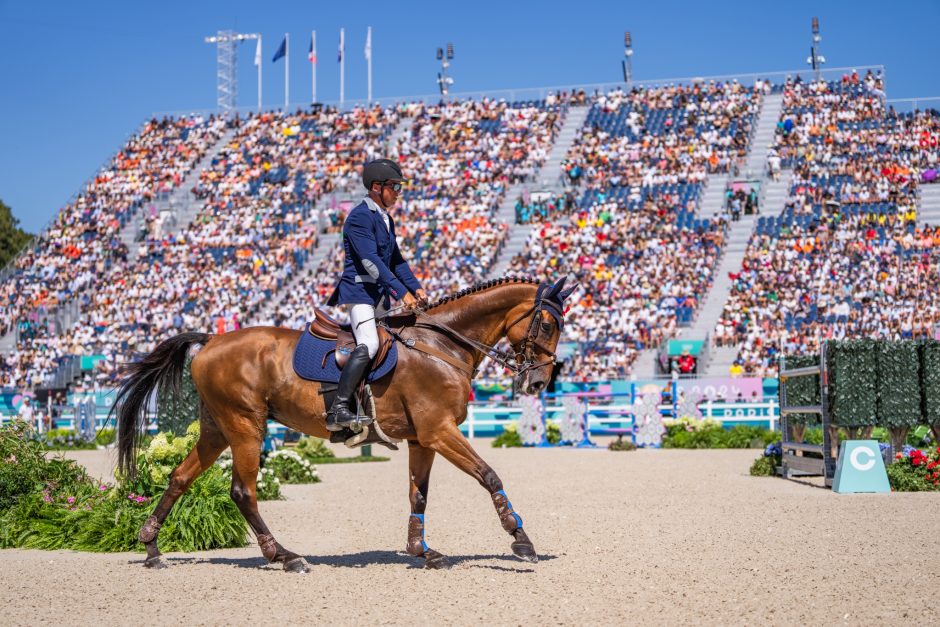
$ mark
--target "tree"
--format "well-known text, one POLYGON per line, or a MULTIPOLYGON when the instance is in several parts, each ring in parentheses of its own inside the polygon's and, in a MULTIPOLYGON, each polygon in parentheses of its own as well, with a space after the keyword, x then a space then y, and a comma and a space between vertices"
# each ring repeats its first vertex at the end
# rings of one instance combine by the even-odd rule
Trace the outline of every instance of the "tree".
POLYGON ((5 267, 10 260, 31 241, 33 236, 19 228, 19 220, 13 216, 11 208, 6 205, 1 199, 0 201, 0 268, 5 267))
POLYGON ((158 430, 162 432, 170 432, 177 436, 185 435, 188 426, 194 421, 199 419, 200 398, 193 382, 191 372, 191 360, 188 360, 182 373, 180 395, 174 400, 168 389, 161 390, 158 396, 157 417, 158 430))

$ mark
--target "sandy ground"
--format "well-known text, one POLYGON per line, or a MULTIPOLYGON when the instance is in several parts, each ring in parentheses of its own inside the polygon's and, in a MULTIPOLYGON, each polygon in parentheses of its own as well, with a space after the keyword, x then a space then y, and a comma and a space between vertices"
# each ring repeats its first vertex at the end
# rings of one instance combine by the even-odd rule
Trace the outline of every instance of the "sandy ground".
MULTIPOLYGON (((432 475, 427 521, 429 545, 453 558, 453 569, 431 572, 403 552, 409 508, 406 495, 407 453, 400 451, 387 463, 321 466, 322 484, 285 487, 286 501, 261 503, 261 512, 279 541, 308 559, 310 574, 293 576, 265 563, 257 547, 196 554, 171 554, 169 570, 145 571, 140 554, 92 554, 11 550, 0 551, 0 624, 170 624, 381 623, 534 624, 613 623, 931 624, 940 616, 940 498, 937 494, 839 495, 805 484, 747 476, 747 468, 759 451, 677 451, 495 450, 478 440, 477 447, 498 472, 541 557, 537 565, 515 560, 485 490, 439 457, 432 475)), ((96 474, 106 474, 111 466, 106 451, 75 454, 96 474)))

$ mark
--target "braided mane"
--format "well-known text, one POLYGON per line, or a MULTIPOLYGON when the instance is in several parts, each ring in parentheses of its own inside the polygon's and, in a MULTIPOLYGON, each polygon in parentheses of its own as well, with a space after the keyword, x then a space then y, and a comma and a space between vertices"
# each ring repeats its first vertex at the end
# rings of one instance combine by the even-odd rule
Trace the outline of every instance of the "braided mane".
POLYGON ((528 277, 504 277, 481 282, 461 290, 455 293, 445 296, 428 306, 426 310, 432 309, 450 302, 455 301, 465 296, 483 291, 496 286, 508 284, 524 284, 539 285, 541 281, 528 277))

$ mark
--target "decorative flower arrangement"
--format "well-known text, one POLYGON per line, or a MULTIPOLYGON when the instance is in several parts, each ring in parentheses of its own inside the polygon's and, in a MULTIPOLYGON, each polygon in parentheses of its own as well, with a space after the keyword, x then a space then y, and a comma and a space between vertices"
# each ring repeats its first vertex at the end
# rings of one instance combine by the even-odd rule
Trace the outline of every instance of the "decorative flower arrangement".
MULTIPOLYGON (((268 468, 261 468, 259 471, 256 484, 256 497, 258 501, 277 500, 282 498, 280 490, 281 482, 272 470, 268 468)), ((216 464, 222 471, 225 477, 230 481, 232 474, 232 460, 230 456, 226 456, 219 459, 216 464)))
MULTIPOLYGON (((184 437, 162 436, 139 454, 135 478, 118 476, 116 485, 103 484, 90 478, 84 470, 71 461, 48 455, 41 442, 32 439, 16 424, 0 428, 0 459, 12 463, 0 463, 0 548, 16 547, 48 550, 61 549, 101 552, 143 550, 136 535, 164 491, 170 472, 188 452, 198 435, 198 426, 193 426, 184 437)), ((202 474, 179 500, 164 523, 160 536, 160 548, 165 551, 190 551, 245 546, 247 524, 229 495, 231 479, 218 468, 212 467, 202 474)))
POLYGON ((940 491, 940 447, 926 451, 905 445, 900 453, 895 454, 895 461, 886 468, 889 480, 894 491, 940 491))
POLYGON ((272 471, 275 478, 281 482, 290 484, 315 483, 320 481, 316 467, 293 450, 285 449, 280 449, 268 455, 265 461, 263 470, 272 471))
POLYGON ((780 442, 775 442, 766 446, 762 455, 755 460, 750 469, 751 476, 775 476, 777 467, 781 465, 782 461, 782 448, 780 442))

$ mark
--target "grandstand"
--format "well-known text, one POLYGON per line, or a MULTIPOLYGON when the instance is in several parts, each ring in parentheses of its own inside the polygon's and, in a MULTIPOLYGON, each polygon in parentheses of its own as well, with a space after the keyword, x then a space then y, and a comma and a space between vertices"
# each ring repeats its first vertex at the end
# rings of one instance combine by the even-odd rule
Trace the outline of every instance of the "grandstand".
MULTIPOLYGON (((191 116, 151 121, 143 125, 3 274, 0 286, 0 384, 5 388, 63 387, 85 374, 105 387, 114 380, 117 365, 151 349, 161 339, 184 330, 223 332, 254 323, 300 327, 329 296, 341 261, 338 241, 344 213, 360 198, 358 167, 375 156, 393 155, 413 177, 396 212, 403 251, 433 297, 490 277, 516 273, 551 280, 572 274, 583 287, 570 311, 563 341, 572 356, 560 376, 572 381, 616 379, 667 373, 670 339, 699 341, 695 374, 775 375, 775 354, 816 350, 820 339, 858 336, 917 337, 935 334, 940 323, 940 299, 932 287, 940 277, 940 186, 928 184, 937 178, 940 115, 934 110, 896 113, 885 98, 880 67, 857 72, 836 68, 818 82, 791 73, 635 83, 632 88, 556 89, 512 97, 461 97, 445 102, 400 102, 341 110, 328 107, 239 117, 191 116)), ((497 380, 504 375, 490 365, 482 376, 497 380)))

